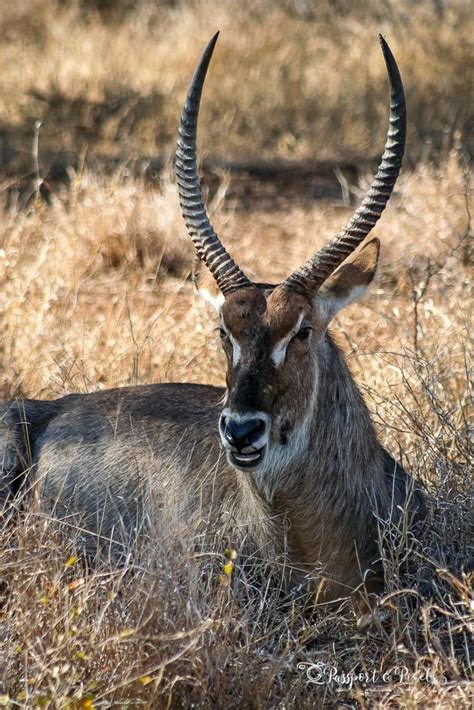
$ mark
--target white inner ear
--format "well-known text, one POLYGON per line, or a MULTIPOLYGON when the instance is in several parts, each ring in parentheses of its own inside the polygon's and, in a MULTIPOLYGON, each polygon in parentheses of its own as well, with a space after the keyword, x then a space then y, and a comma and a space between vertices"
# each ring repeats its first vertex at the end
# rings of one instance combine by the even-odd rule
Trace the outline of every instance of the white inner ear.
POLYGON ((284 361, 286 354, 287 347, 289 343, 294 336, 299 330, 304 316, 302 311, 297 322, 293 329, 283 338, 279 341, 278 341, 273 350, 271 355, 271 359, 274 364, 278 367, 284 361))
POLYGON ((354 287, 343 296, 335 296, 333 292, 330 289, 325 292, 321 292, 315 297, 314 301, 326 324, 328 324, 341 309, 350 304, 358 300, 365 292, 367 288, 367 285, 359 285, 354 287))
POLYGON ((224 295, 220 292, 213 294, 207 289, 203 287, 197 289, 198 294, 217 311, 219 311, 223 304, 225 299, 224 295))

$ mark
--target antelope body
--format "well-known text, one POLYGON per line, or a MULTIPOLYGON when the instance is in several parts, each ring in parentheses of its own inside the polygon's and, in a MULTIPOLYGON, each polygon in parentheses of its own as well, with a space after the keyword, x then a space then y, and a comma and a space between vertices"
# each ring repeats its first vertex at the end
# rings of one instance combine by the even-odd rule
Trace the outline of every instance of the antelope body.
POLYGON ((122 388, 87 394, 74 394, 52 401, 22 400, 3 403, 0 413, 0 462, 3 468, 1 495, 6 498, 35 485, 42 501, 62 520, 75 520, 86 533, 111 542, 146 534, 147 523, 173 505, 179 519, 192 527, 202 519, 213 522, 225 515, 231 527, 245 528, 256 546, 269 556, 285 555, 295 579, 318 568, 325 580, 324 595, 329 600, 353 591, 366 577, 371 590, 379 585, 378 525, 382 522, 397 523, 404 514, 413 524, 424 517, 423 496, 412 480, 378 442, 367 409, 342 356, 326 328, 339 309, 361 295, 374 276, 379 252, 378 239, 357 250, 385 208, 399 172, 405 140, 405 104, 398 67, 385 41, 381 40, 391 88, 390 127, 385 152, 370 191, 357 212, 338 236, 283 283, 275 286, 252 283, 227 253, 212 228, 203 203, 197 171, 196 144, 197 120, 202 88, 217 36, 207 46, 196 69, 182 114, 176 161, 176 169, 183 215, 199 256, 216 282, 220 294, 206 294, 218 308, 222 343, 227 359, 227 389, 188 384, 167 384, 122 388))

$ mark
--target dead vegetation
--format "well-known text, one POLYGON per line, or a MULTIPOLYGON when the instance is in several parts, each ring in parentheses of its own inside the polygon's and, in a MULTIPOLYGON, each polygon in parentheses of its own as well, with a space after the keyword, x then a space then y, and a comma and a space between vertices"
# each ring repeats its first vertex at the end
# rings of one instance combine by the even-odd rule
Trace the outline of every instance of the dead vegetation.
MULTIPOLYGON (((357 628, 351 609, 319 609, 308 615, 301 589, 286 599, 279 593, 278 574, 270 562, 257 564, 258 584, 239 556, 240 537, 215 530, 203 535, 157 530, 155 544, 135 550, 122 568, 107 561, 91 570, 74 543, 78 533, 45 518, 34 505, 14 514, 5 508, 0 553, 0 705, 13 708, 172 707, 249 707, 458 708, 470 706, 473 620, 470 441, 468 420, 470 303, 470 189, 462 147, 445 151, 435 166, 425 158, 404 173, 376 233, 382 240, 381 272, 364 301, 342 313, 335 328, 372 411, 382 442, 425 484, 433 500, 431 533, 411 554, 415 562, 409 587, 400 579, 397 549, 385 563, 388 585, 380 607, 387 613, 366 629, 357 628), (308 667, 336 670, 340 677, 308 683, 308 667)), ((316 151, 332 159, 379 151, 386 120, 386 87, 375 34, 381 29, 391 38, 408 84, 412 159, 423 154, 423 130, 439 148, 440 138, 463 145, 459 108, 467 106, 464 70, 469 51, 458 32, 467 32, 464 3, 360 3, 357 11, 330 10, 327 3, 257 2, 253 6, 205 3, 128 3, 118 18, 95 13, 94 5, 26 0, 9 13, 2 8, 2 121, 28 134, 32 118, 45 118, 39 139, 46 145, 77 150, 77 126, 63 122, 69 101, 84 100, 89 108, 116 96, 162 97, 158 117, 149 112, 150 133, 121 113, 120 153, 150 152, 173 141, 179 104, 197 52, 218 24, 223 32, 204 106, 202 140, 216 155, 306 158, 316 151), (49 128, 50 103, 44 114, 34 114, 31 90, 52 97, 67 96, 49 128)), ((124 164, 111 172, 92 172, 84 160, 69 172, 68 185, 54 187, 46 204, 37 190, 28 204, 3 190, 0 229, 0 389, 5 396, 51 397, 138 382, 183 381, 222 383, 224 363, 217 341, 213 316, 193 295, 189 276, 192 254, 179 213, 176 191, 170 176, 163 175, 158 189, 151 189, 124 164)), ((232 177, 224 172, 211 204, 214 224, 247 273, 269 280, 280 280, 341 227, 350 211, 341 201, 311 200, 240 210, 229 196, 232 177)), ((112 151, 114 119, 83 139, 91 151, 112 151)), ((353 200, 365 186, 365 175, 348 190, 353 200)))
MULTIPOLYGON (((217 531, 207 540, 158 535, 153 552, 142 550, 121 570, 109 564, 91 572, 76 558, 70 530, 59 529, 33 509, 7 524, 0 555, 2 578, 3 692, 21 707, 104 707, 121 704, 240 706, 241 700, 253 707, 330 705, 346 699, 355 706, 459 707, 468 704, 469 631, 472 624, 469 515, 472 498, 469 463, 467 364, 468 300, 466 181, 457 154, 438 169, 423 166, 402 178, 398 194, 377 231, 384 241, 381 274, 370 295, 339 320, 340 337, 371 407, 383 441, 424 482, 435 499, 433 533, 416 555, 417 576, 409 593, 398 578, 398 559, 387 560, 389 586, 382 606, 392 617, 392 625, 379 622, 368 632, 357 629, 351 612, 319 610, 312 618, 305 617, 303 599, 284 599, 278 593, 277 574, 267 566, 258 571, 265 584, 257 589, 236 566, 228 579, 223 571, 229 545, 239 551, 238 535, 230 538, 217 531), (373 680, 307 684, 306 669, 320 662, 348 673, 367 673, 373 680), (427 583, 432 597, 421 602, 427 583)), ((1 361, 2 386, 9 395, 51 396, 137 382, 180 380, 222 382, 223 365, 211 315, 194 297, 186 276, 192 264, 172 185, 165 181, 160 192, 144 190, 142 183, 118 173, 112 180, 85 173, 74 178, 72 190, 56 196, 50 207, 38 202, 27 211, 5 210, 2 231, 1 301, 3 334, 1 361)), ((225 210, 225 203, 215 204, 214 217, 226 242, 237 252, 247 270, 276 279, 282 277, 345 220, 345 208, 320 203, 282 213, 242 213, 225 210)))
POLYGON ((467 147, 471 122, 469 75, 472 71, 472 20, 469 4, 458 0, 411 2, 365 0, 346 9, 345 3, 280 0, 235 3, 229 0, 217 4, 211 0, 168 2, 139 1, 113 3, 83 0, 20 0, 0 8, 0 128, 3 133, 3 161, 27 173, 30 168, 23 156, 29 153, 36 120, 42 121, 43 172, 47 173, 64 150, 79 156, 84 152, 127 160, 165 152, 169 157, 174 149, 176 117, 198 53, 216 29, 221 29, 221 39, 215 56, 203 111, 208 151, 232 161, 256 156, 262 159, 357 161, 376 158, 384 135, 387 91, 385 70, 377 39, 379 31, 385 33, 402 67, 410 108, 408 155, 412 162, 429 155, 446 157, 458 133, 467 147))

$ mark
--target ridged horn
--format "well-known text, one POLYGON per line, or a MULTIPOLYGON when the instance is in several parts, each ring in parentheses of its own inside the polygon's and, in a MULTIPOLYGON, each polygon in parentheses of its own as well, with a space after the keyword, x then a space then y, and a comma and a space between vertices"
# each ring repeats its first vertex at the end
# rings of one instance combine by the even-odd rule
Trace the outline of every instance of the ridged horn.
POLYGON ((203 52, 192 79, 181 116, 176 154, 175 166, 182 214, 198 255, 206 264, 224 295, 241 288, 252 286, 251 282, 236 264, 221 243, 211 224, 204 205, 198 172, 196 148, 198 116, 202 90, 208 68, 219 33, 216 33, 203 52))
POLYGON ((406 133, 406 113, 404 89, 398 67, 386 40, 380 35, 380 42, 388 73, 390 89, 390 109, 389 128, 383 156, 374 179, 368 192, 361 205, 340 233, 301 267, 292 274, 284 283, 287 288, 302 293, 315 292, 334 270, 351 254, 370 232, 380 217, 391 195, 400 170, 404 152, 406 133))

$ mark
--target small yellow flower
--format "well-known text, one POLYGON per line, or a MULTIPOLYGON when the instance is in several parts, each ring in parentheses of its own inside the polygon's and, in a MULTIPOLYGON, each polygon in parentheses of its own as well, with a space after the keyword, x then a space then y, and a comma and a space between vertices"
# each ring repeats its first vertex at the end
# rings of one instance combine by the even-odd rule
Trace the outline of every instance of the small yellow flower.
POLYGON ((225 551, 225 556, 227 559, 232 561, 236 559, 237 557, 237 552, 235 549, 231 548, 227 548, 225 551))
POLYGON ((223 571, 226 576, 230 576, 232 572, 233 568, 233 563, 234 562, 230 561, 226 563, 223 568, 223 571))
POLYGON ((144 687, 153 681, 153 678, 149 675, 144 675, 139 678, 139 681, 144 687))
POLYGON ((68 558, 68 559, 65 564, 65 568, 70 568, 77 562, 78 558, 78 556, 74 554, 68 558))

